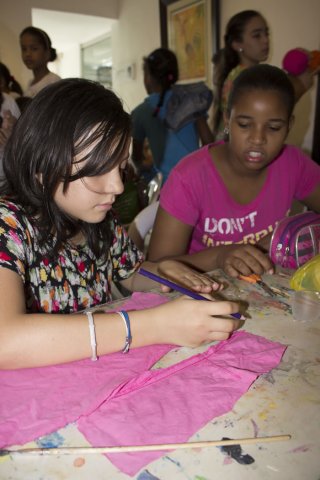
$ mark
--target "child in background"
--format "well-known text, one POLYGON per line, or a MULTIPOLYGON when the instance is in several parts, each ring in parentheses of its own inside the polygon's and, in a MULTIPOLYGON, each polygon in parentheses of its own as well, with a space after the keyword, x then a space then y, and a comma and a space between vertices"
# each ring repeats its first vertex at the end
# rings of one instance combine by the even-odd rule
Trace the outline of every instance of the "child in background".
POLYGON ((175 257, 202 271, 209 271, 218 267, 233 277, 244 274, 271 272, 273 267, 265 251, 268 246, 271 234, 277 222, 288 214, 293 199, 297 199, 313 210, 320 212, 320 166, 308 157, 298 148, 284 143, 293 122, 292 112, 295 104, 294 89, 286 74, 279 68, 268 65, 258 65, 243 70, 236 79, 230 95, 225 120, 227 140, 203 148, 181 160, 171 173, 160 195, 160 203, 150 242, 148 258, 152 261, 175 257))
MULTIPOLYGON (((126 352, 130 346, 130 325, 131 321, 132 347, 161 343, 194 346, 214 340, 226 339, 239 325, 238 320, 215 317, 236 312, 239 306, 230 302, 202 302, 183 297, 151 309, 133 312, 83 314, 82 310, 111 301, 111 283, 116 280, 130 290, 149 289, 157 285, 136 272, 143 260, 142 255, 131 241, 113 214, 112 205, 115 199, 123 190, 121 175, 128 161, 131 136, 130 116, 124 111, 122 104, 113 92, 96 83, 81 79, 68 79, 55 83, 37 94, 19 120, 7 144, 4 161, 6 179, 1 185, 0 220, 0 322, 2 338, 0 356, 0 368, 11 369, 57 364, 122 350, 126 352)), ((211 279, 174 260, 160 264, 142 263, 146 269, 159 273, 198 292, 209 293, 219 287, 211 279)))
MULTIPOLYGON (((267 60, 269 53, 269 29, 266 21, 260 13, 254 10, 244 10, 231 17, 227 24, 224 39, 224 47, 213 57, 213 82, 215 87, 214 102, 214 135, 217 140, 223 138, 223 117, 228 101, 228 97, 232 88, 234 81, 243 69, 256 65, 267 60)), ((314 75, 320 70, 318 69, 312 73, 309 69, 297 77, 289 77, 294 87, 296 102, 313 84, 314 75)))
POLYGON ((23 92, 22 93, 22 89, 20 85, 14 78, 11 74, 7 66, 4 64, 0 62, 0 91, 6 93, 11 96, 15 99, 21 96, 23 92))
POLYGON ((46 86, 60 80, 60 77, 54 73, 49 71, 47 64, 57 59, 56 50, 52 47, 50 39, 46 32, 36 27, 28 26, 20 33, 20 43, 22 59, 28 69, 32 70, 34 77, 29 84, 27 89, 24 93, 24 96, 33 98, 36 94, 46 86))
POLYGON ((183 127, 176 131, 170 130, 165 127, 164 120, 166 114, 167 104, 172 94, 172 87, 178 80, 179 75, 177 57, 170 49, 160 48, 155 50, 143 59, 144 82, 148 97, 132 111, 133 135, 133 144, 132 159, 140 174, 145 175, 148 181, 159 171, 163 174, 163 183, 165 182, 171 169, 175 166, 182 157, 199 148, 201 139, 203 145, 213 140, 205 115, 195 121, 191 121, 183 127), (141 169, 143 161, 143 148, 145 139, 148 140, 154 163, 153 168, 149 170, 141 169))

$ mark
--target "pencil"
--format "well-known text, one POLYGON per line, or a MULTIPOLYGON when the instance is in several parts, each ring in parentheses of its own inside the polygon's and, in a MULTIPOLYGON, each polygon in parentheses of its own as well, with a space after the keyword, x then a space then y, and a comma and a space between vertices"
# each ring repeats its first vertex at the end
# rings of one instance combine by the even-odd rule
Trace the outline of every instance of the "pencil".
MULTIPOLYGON (((196 300, 201 300, 210 301, 210 300, 195 292, 179 285, 155 274, 142 268, 140 268, 137 272, 144 276, 157 282, 167 286, 170 288, 179 292, 196 300)), ((243 319, 242 315, 239 313, 232 313, 231 316, 237 319, 243 319)))
POLYGON ((13 456, 25 454, 36 455, 51 455, 94 454, 113 453, 136 452, 170 450, 194 448, 221 447, 219 446, 236 445, 240 444, 243 445, 291 440, 291 435, 285 434, 287 435, 282 435, 263 437, 245 438, 224 440, 206 441, 179 443, 155 444, 147 445, 116 446, 94 447, 63 447, 41 448, 24 448, 16 450, 4 449, 0 450, 0 456, 10 455, 13 456))

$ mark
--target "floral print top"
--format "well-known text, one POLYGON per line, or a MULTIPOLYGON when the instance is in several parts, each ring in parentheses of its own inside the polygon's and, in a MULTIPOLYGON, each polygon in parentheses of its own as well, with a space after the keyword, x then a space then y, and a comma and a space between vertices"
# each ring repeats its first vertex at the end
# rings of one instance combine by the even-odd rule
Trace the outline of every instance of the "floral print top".
MULTIPOLYGON (((143 255, 128 237, 127 232, 112 215, 111 227, 114 234, 106 260, 97 259, 87 245, 76 247, 68 244, 53 258, 49 258, 42 246, 37 242, 38 232, 19 205, 1 198, 0 203, 0 267, 5 267, 19 274, 24 285, 27 312, 66 313, 71 313, 111 301, 111 283, 128 278, 143 260, 143 255)), ((51 237, 48 242, 53 242, 55 238, 51 237)))

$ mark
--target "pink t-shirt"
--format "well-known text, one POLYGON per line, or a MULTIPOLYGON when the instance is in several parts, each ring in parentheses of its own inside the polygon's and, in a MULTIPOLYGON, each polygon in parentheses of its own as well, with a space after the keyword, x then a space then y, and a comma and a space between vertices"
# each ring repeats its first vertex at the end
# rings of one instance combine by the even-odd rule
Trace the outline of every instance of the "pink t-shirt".
POLYGON ((186 224, 192 225, 194 228, 188 253, 193 253, 208 247, 234 243, 255 243, 272 231, 279 220, 286 216, 291 206, 293 199, 302 200, 310 194, 320 182, 320 166, 302 152, 299 148, 292 146, 285 146, 280 154, 268 168, 268 174, 264 185, 257 197, 249 204, 242 205, 233 200, 226 188, 211 158, 208 145, 184 158, 172 171, 166 183, 161 190, 160 201, 161 207, 171 215, 186 224))

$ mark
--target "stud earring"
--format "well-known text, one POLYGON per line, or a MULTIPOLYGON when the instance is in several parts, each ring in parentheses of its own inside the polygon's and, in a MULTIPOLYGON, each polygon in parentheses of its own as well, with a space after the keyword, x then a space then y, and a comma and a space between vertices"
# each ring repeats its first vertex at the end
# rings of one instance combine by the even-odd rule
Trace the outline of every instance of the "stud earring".
POLYGON ((243 52, 243 48, 239 48, 239 53, 242 53, 243 52))

